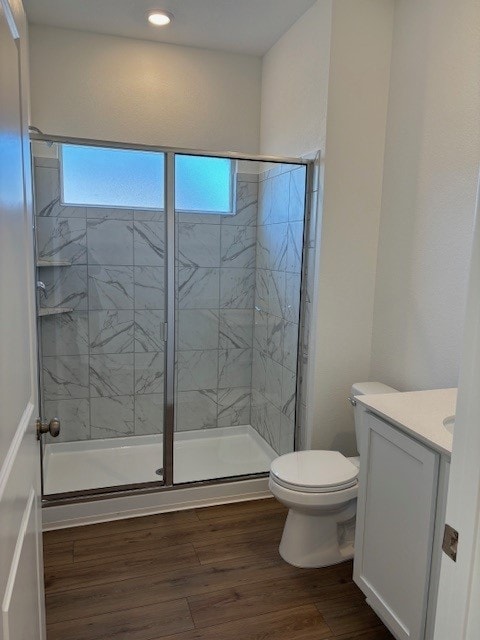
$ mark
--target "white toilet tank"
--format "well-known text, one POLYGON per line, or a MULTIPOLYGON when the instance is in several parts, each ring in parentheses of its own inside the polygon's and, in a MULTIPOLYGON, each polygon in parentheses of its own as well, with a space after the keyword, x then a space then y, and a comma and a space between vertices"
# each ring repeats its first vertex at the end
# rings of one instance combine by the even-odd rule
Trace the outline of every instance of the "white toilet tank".
POLYGON ((355 431, 356 433, 357 449, 360 450, 360 439, 362 436, 360 413, 364 411, 363 407, 356 405, 353 400, 355 396, 371 394, 379 394, 398 393, 398 390, 379 382, 362 382, 353 384, 351 390, 350 400, 354 406, 355 431))

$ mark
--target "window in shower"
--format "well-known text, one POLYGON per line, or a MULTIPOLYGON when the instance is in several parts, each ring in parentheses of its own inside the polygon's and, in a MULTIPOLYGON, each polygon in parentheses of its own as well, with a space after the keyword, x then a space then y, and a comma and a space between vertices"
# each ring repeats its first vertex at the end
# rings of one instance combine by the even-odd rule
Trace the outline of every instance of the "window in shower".
POLYGON ((235 174, 235 161, 228 159, 202 156, 182 155, 176 155, 175 162, 175 188, 176 210, 184 212, 222 214, 234 214, 235 174))
MULTIPOLYGON (((83 206, 115 208, 164 210, 164 155, 160 153, 132 150, 63 144, 60 148, 60 169, 61 203, 67 206, 83 206)), ((229 159, 187 155, 176 155, 175 171, 176 207, 180 211, 195 213, 234 214, 235 162, 229 159)))
POLYGON ((61 203, 67 206, 82 206, 152 210, 164 209, 164 155, 160 153, 121 149, 72 145, 63 144, 60 149, 61 203))

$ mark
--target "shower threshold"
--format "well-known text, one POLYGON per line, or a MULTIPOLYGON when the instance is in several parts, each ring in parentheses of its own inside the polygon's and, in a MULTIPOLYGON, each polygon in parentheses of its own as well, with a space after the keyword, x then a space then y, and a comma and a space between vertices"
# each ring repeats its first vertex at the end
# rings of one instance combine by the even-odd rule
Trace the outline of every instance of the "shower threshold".
MULTIPOLYGON (((163 435, 146 435, 94 440, 47 444, 45 448, 44 467, 44 495, 159 481, 158 469, 163 466, 163 435)), ((279 454, 249 425, 195 430, 175 433, 174 446, 174 483, 178 484, 260 473, 269 471, 271 462, 279 454)))

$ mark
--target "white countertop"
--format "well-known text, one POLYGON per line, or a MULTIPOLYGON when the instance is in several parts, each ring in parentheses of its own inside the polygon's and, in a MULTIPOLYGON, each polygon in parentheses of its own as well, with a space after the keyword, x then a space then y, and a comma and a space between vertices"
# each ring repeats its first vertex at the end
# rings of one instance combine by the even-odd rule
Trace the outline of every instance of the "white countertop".
POLYGON ((443 420, 455 414, 456 408, 457 388, 424 391, 397 393, 366 395, 356 397, 357 402, 365 406, 374 413, 382 417, 413 437, 440 453, 450 456, 452 451, 453 435, 443 426, 443 420))

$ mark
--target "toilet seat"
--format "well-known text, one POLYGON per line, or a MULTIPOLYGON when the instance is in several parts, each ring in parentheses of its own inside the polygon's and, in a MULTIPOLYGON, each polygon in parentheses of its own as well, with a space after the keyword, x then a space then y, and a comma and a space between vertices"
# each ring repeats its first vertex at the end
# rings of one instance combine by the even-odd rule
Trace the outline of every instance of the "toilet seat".
POLYGON ((279 485, 290 490, 308 493, 331 493, 348 489, 356 485, 359 469, 347 458, 340 453, 334 451, 312 450, 289 453, 279 457, 272 462, 270 471, 271 479, 279 485))

